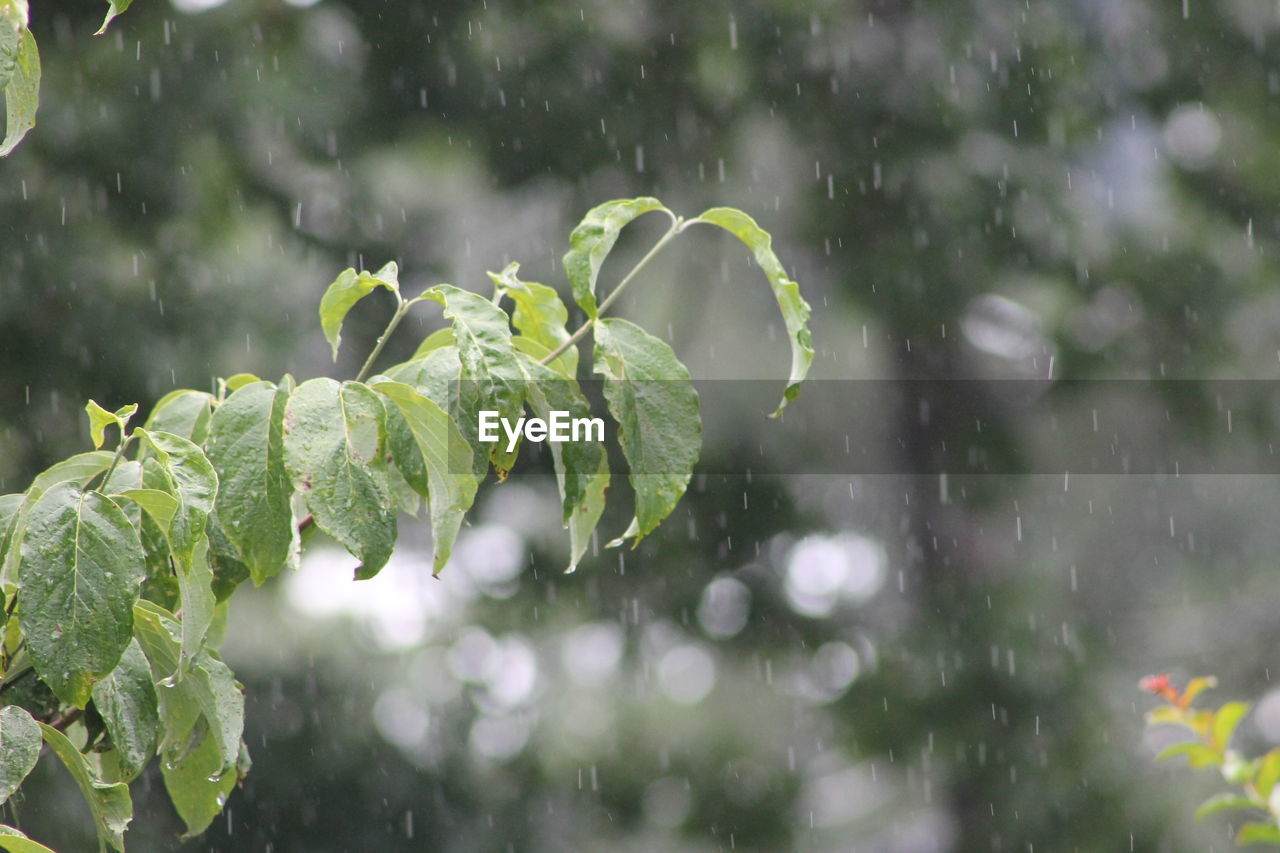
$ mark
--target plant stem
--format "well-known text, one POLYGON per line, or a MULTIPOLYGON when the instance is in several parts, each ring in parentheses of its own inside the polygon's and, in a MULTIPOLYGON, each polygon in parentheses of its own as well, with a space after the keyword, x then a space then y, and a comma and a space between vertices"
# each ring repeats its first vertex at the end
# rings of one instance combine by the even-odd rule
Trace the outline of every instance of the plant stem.
POLYGON ((375 361, 382 351, 387 341, 405 315, 414 300, 405 300, 401 297, 396 310, 384 331, 378 339, 374 348, 356 376, 355 381, 362 381, 371 369, 375 361))
MULTIPOLYGON (((134 434, 125 436, 121 427, 121 439, 114 456, 110 464, 102 478, 100 485, 105 485, 123 457, 126 448, 133 439, 134 434)), ((85 490, 88 491, 88 483, 86 483, 85 490)))
POLYGON ((670 227, 651 248, 623 278, 613 290, 598 306, 596 316, 588 319, 566 340, 539 362, 544 365, 548 364, 584 337, 600 317, 610 307, 644 267, 658 254, 665 245, 678 235, 687 223, 679 217, 674 217, 670 227))

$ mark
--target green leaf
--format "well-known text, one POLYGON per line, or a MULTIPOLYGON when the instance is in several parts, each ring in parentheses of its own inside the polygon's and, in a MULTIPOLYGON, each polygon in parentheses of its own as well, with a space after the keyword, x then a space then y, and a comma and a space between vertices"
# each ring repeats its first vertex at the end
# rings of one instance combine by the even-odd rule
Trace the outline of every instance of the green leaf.
POLYGON ((113 453, 105 451, 94 451, 74 455, 51 466, 35 478, 28 490, 28 495, 37 498, 50 488, 61 483, 72 482, 83 487, 98 474, 106 470, 110 465, 114 457, 113 453))
POLYGON ((184 678, 176 679, 181 653, 181 625, 174 615, 150 602, 140 601, 135 608, 135 629, 137 638, 151 665, 153 676, 159 684, 158 695, 162 734, 160 749, 165 759, 172 763, 190 751, 192 733, 202 715, 217 745, 223 768, 231 767, 238 758, 244 720, 244 699, 242 690, 229 668, 208 649, 201 651, 194 659, 184 678))
POLYGON ((158 701, 148 661, 136 639, 131 639, 117 667, 105 678, 94 685, 92 695, 95 706, 103 719, 115 750, 122 777, 119 781, 129 782, 142 771, 156 750, 159 730, 158 701))
POLYGON ((32 506, 51 487, 63 482, 72 482, 82 487, 104 470, 108 469, 114 454, 104 451, 93 451, 74 455, 51 466, 34 479, 15 515, 11 517, 8 525, 0 535, 0 550, 3 554, 3 568, 0 575, 6 587, 16 582, 19 562, 29 514, 32 506))
POLYGON ((21 624, 38 673, 60 700, 83 709, 94 683, 114 670, 132 635, 133 609, 145 571, 145 558, 138 535, 120 506, 97 492, 83 492, 73 484, 63 483, 47 491, 31 509, 19 570, 19 603, 21 624))
POLYGON ((26 0, 0 0, 0 92, 4 91, 15 71, 22 39, 22 34, 26 31, 28 14, 26 0))
POLYGON ((35 721, 27 711, 15 705, 9 705, 0 710, 0 803, 6 802, 34 767, 39 757, 41 742, 40 731, 35 721))
POLYGON ((321 378, 304 382, 292 394, 286 409, 284 445, 286 465, 297 492, 301 495, 317 526, 342 544, 361 561, 355 576, 360 579, 374 577, 391 556, 397 533, 396 519, 384 481, 375 471, 383 466, 382 452, 385 414, 381 400, 365 384, 321 378))
POLYGON ((29 838, 18 830, 8 826, 0 825, 0 849, 13 853, 56 853, 53 850, 29 838))
POLYGON ((166 789, 177 812, 187 827, 184 838, 190 838, 203 832, 221 811, 239 779, 236 767, 223 769, 217 742, 207 733, 201 739, 200 744, 177 761, 161 764, 166 789))
POLYGON ((655 198, 642 197, 609 201, 590 210, 570 235, 570 249, 564 256, 562 261, 571 285, 574 299, 590 318, 595 318, 598 312, 595 290, 600 268, 617 240, 620 230, 640 215, 655 210, 670 211, 655 198))
POLYGON ((782 400, 772 416, 777 417, 798 394, 800 384, 807 374, 814 356, 810 331, 808 325, 811 309, 800 293, 798 284, 789 279, 771 246, 771 237, 748 214, 733 208, 718 207, 707 210, 691 222, 700 221, 718 226, 731 233, 752 250, 756 261, 767 277, 782 314, 789 338, 792 359, 789 380, 782 400))
POLYGON ((268 382, 255 382, 236 390, 219 406, 211 421, 207 453, 219 480, 215 506, 224 534, 238 551, 239 559, 250 571, 255 584, 260 584, 286 566, 296 564, 299 545, 291 504, 292 486, 284 463, 283 422, 288 393, 268 382))
POLYGON ((1253 822, 1242 825, 1236 837, 1236 843, 1240 846, 1254 844, 1280 844, 1280 827, 1270 823, 1253 822))
MULTIPOLYGON (((444 316, 452 321, 462 368, 461 374, 462 386, 459 393, 465 396, 474 392, 478 399, 462 403, 462 410, 472 419, 480 409, 493 410, 514 422, 523 411, 523 375, 512 343, 508 317, 502 309, 478 295, 443 283, 429 289, 420 297, 438 302, 444 306, 444 316)), ((504 478, 514 464, 519 448, 506 451, 506 442, 500 441, 488 446, 488 455, 500 477, 504 478)))
POLYGON ((141 430, 141 434, 171 485, 170 492, 179 500, 169 537, 176 557, 189 558, 197 542, 204 534, 208 517, 215 505, 218 488, 218 478, 212 463, 201 448, 187 438, 167 432, 141 430))
POLYGON ((1187 742, 1170 746, 1161 751, 1156 757, 1155 761, 1161 761, 1180 756, 1186 756, 1192 768, 1197 768, 1220 765, 1224 759, 1221 753, 1199 742, 1187 742))
POLYGON ((434 331, 424 339, 412 356, 411 361, 422 358, 441 348, 455 345, 455 340, 452 327, 446 327, 434 331))
POLYGON ((1268 799, 1280 778, 1280 748, 1276 748, 1267 753, 1259 759, 1258 769, 1254 781, 1254 785, 1260 797, 1268 799))
POLYGON ((373 385, 374 390, 384 395, 398 408, 415 439, 426 467, 428 482, 428 500, 434 548, 433 570, 437 575, 447 562, 464 516, 474 501, 478 480, 470 469, 472 454, 470 446, 452 419, 440 406, 404 383, 386 381, 373 385))
POLYGON ((602 456, 596 472, 587 482, 582 499, 568 521, 570 536, 570 563, 566 572, 573 573, 590 544, 593 533, 605 509, 607 492, 611 481, 611 476, 607 456, 602 456))
POLYGON ((95 449, 100 449, 104 441, 106 427, 114 425, 120 428, 122 436, 129 420, 137 409, 137 405, 133 404, 123 407, 114 413, 107 411, 91 399, 84 407, 89 419, 91 439, 95 449))
POLYGON ((170 433, 187 439, 197 444, 203 444, 207 437, 212 410, 213 396, 205 392, 186 389, 171 391, 159 400, 152 410, 143 427, 149 431, 170 433))
POLYGON ((333 358, 336 362, 341 339, 341 329, 346 316, 354 305, 378 287, 382 287, 399 297, 398 268, 396 262, 389 262, 374 274, 364 271, 357 272, 352 268, 343 271, 327 289, 320 302, 319 311, 322 329, 332 349, 333 358))
MULTIPOLYGON (((571 441, 567 442, 549 442, 562 501, 562 520, 567 523, 583 501, 589 484, 600 468, 600 462, 605 453, 603 443, 594 441, 571 441)), ((568 412, 571 418, 590 418, 592 413, 576 382, 561 376, 550 368, 527 356, 522 356, 521 364, 526 376, 526 397, 530 407, 538 417, 548 421, 551 411, 568 412)))
MULTIPOLYGON (((522 281, 516 275, 520 264, 512 262, 500 273, 488 273, 500 293, 510 297, 516 305, 511 322, 525 339, 539 343, 549 353, 571 339, 566 327, 569 318, 567 309, 554 288, 539 283, 522 281)), ((553 365, 557 371, 570 378, 576 377, 579 354, 576 346, 571 346, 558 356, 553 365)))
POLYGON ((22 514, 21 510, 26 499, 26 495, 19 493, 0 496, 0 566, 6 561, 6 556, 13 541, 22 514))
POLYGON ((104 33, 112 20, 117 16, 125 11, 131 4, 132 0, 108 0, 109 5, 109 9, 99 30, 95 32, 95 35, 100 35, 104 33))
POLYGON ((104 846, 108 844, 118 851, 124 852, 123 834, 132 818, 132 804, 127 785, 123 783, 106 783, 98 779, 90 764, 69 739, 56 729, 43 723, 39 723, 44 740, 67 768, 86 799, 93 817, 100 843, 104 846))
POLYGON ((147 512, 167 535, 179 506, 179 500, 168 492, 157 489, 140 488, 142 489, 128 489, 120 493, 110 495, 111 499, 123 498, 133 501, 142 509, 147 512))
POLYGON ((604 395, 618 427, 618 439, 630 467, 629 478, 635 493, 635 519, 622 538, 642 537, 652 531, 674 508, 685 491, 701 449, 701 427, 698 396, 691 383, 688 372, 667 344, 626 320, 605 317, 595 325, 595 372, 605 376, 604 395))
POLYGON ((0 143, 0 157, 7 156, 19 143, 29 130, 35 126, 35 116, 37 112, 41 71, 39 55, 35 39, 29 30, 23 29, 20 34, 15 63, 4 92, 6 103, 6 135, 0 143))
POLYGON ((1233 792, 1225 792, 1213 796, 1204 801, 1197 809, 1194 814, 1196 821, 1223 811, 1245 809, 1263 809, 1260 805, 1245 797, 1233 792))
POLYGON ((1250 709, 1250 704, 1242 702, 1227 702, 1215 714, 1212 734, 1213 742, 1221 749, 1225 749, 1229 744, 1232 736, 1241 721, 1250 709))

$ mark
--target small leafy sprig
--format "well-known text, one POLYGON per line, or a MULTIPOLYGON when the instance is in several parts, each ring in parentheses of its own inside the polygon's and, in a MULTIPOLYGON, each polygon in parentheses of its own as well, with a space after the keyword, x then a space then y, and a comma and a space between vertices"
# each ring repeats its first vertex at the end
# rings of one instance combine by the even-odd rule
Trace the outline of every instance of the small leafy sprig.
MULTIPOLYGON (((611 546, 648 535, 670 514, 685 493, 701 449, 700 403, 688 371, 668 344, 626 319, 605 315, 654 255, 692 224, 717 225, 750 248, 777 301, 791 346, 791 371, 776 415, 793 398, 814 356, 807 325, 810 309, 774 254, 770 236, 742 211, 717 207, 685 220, 651 197, 607 202, 591 210, 572 233, 563 263, 571 292, 586 319, 569 332, 569 310, 554 287, 519 279, 516 263, 490 275, 492 297, 440 283, 406 299, 394 262, 374 272, 346 270, 328 287, 320 302, 320 325, 336 357, 346 316, 359 301, 380 288, 395 298, 395 310, 355 379, 266 380, 242 373, 218 381, 215 393, 181 388, 160 399, 140 427, 135 404, 111 410, 91 401, 86 407, 92 450, 74 455, 39 474, 24 492, 0 496, 0 801, 15 813, 20 787, 46 747, 67 767, 89 803, 101 847, 122 851, 132 809, 129 784, 159 757, 164 785, 190 836, 205 831, 251 766, 243 735, 245 704, 242 686, 217 652, 230 596, 247 579, 258 585, 298 563, 305 537, 321 529, 358 559, 357 580, 376 576, 393 553, 401 514, 416 515, 425 501, 434 550, 432 572, 444 568, 463 520, 490 468, 501 482, 515 463, 520 447, 479 440, 477 413, 492 410, 516 421, 527 408, 542 419, 552 411, 591 414, 577 381, 580 356, 590 357, 628 467, 635 517, 611 546), (595 294, 602 265, 626 225, 647 212, 662 212, 670 225, 644 257, 598 302, 595 294), (426 337, 409 360, 373 374, 385 344, 411 307, 437 303, 447 324, 426 337)), ((569 571, 585 555, 605 506, 611 476, 603 440, 551 444, 563 523, 570 533, 569 571)), ((48 849, 0 824, 0 850, 25 853, 48 849)))
POLYGON ((1203 691, 1216 687, 1216 679, 1209 677, 1192 678, 1180 692, 1166 673, 1144 677, 1139 683, 1139 689, 1162 698, 1166 703, 1146 713, 1147 726, 1173 725, 1188 730, 1194 735, 1193 739, 1166 747, 1156 757, 1157 762, 1184 756, 1191 768, 1217 768, 1224 780, 1237 788, 1211 796, 1196 809, 1196 820, 1227 811, 1252 811, 1252 819, 1241 826, 1235 839, 1239 845, 1280 845, 1280 747, 1248 760, 1230 745, 1236 730, 1251 708, 1250 704, 1238 701, 1227 702, 1215 709, 1191 707, 1203 691))

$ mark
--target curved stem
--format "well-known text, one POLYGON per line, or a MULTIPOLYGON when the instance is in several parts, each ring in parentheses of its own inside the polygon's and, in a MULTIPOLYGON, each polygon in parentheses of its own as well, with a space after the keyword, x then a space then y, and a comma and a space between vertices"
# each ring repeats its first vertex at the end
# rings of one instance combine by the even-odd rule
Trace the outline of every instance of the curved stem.
POLYGON ((566 340, 540 361, 544 365, 548 364, 584 337, 604 313, 617 299, 638 274, 661 250, 669 242, 680 233, 684 226, 697 220, 691 220, 687 223, 679 217, 672 217, 672 224, 653 246, 623 278, 613 290, 598 306, 596 316, 588 319, 566 340))
POLYGON ((401 297, 396 310, 384 331, 378 339, 374 348, 356 376, 355 381, 362 381, 370 370, 383 349, 387 341, 407 312, 414 300, 405 300, 401 297))

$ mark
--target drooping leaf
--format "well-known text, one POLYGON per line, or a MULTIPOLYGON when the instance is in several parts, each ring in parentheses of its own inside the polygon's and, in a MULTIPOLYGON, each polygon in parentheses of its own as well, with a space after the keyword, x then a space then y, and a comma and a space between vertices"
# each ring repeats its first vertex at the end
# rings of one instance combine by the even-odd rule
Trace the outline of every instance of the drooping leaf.
POLYGON ((67 737, 56 729, 43 723, 39 724, 44 740, 67 768, 84 796, 92 814, 100 843, 123 853, 124 849, 123 834, 132 818, 132 804, 127 785, 123 783, 107 783, 100 780, 87 760, 67 737))
POLYGON ((202 715, 216 743, 223 767, 231 767, 237 759, 244 720, 244 699, 242 690, 228 667, 207 648, 198 653, 182 679, 175 678, 181 657, 181 625, 174 615, 148 601, 140 601, 135 608, 135 628, 137 638, 151 665, 153 677, 161 687, 157 690, 162 730, 160 749, 166 760, 175 762, 192 747, 191 736, 202 715))
POLYGON ((12 853, 56 853, 51 849, 29 838, 18 830, 5 825, 0 825, 0 849, 12 853))
MULTIPOLYGON (((571 441, 565 442, 548 441, 562 501, 562 520, 567 524, 587 495, 588 486, 600 468, 600 461, 605 452, 602 442, 591 440, 571 441)), ((552 412, 567 412, 570 419, 592 418, 590 407, 574 380, 564 378, 552 369, 523 354, 520 362, 526 376, 526 398, 535 415, 549 422, 552 412)))
POLYGON ((143 426, 147 431, 167 432, 187 439, 198 445, 206 440, 212 412, 213 397, 210 393, 186 389, 180 389, 168 393, 157 402, 143 426))
POLYGON ((211 734, 205 733, 198 746, 176 761, 162 764, 162 771, 166 789, 177 812, 188 828, 182 837, 190 838, 203 832, 220 812, 240 777, 235 767, 224 769, 217 743, 211 734))
POLYGON ((109 5, 109 9, 99 30, 95 32, 95 35, 100 35, 104 33, 112 20, 117 16, 125 11, 131 4, 132 0, 108 0, 109 5))
POLYGON ((433 569, 437 575, 447 562, 464 516, 474 501, 478 481, 471 468, 473 458, 470 446, 452 419, 440 406, 405 383, 386 381, 373 386, 374 390, 384 395, 398 408, 416 441, 427 472, 428 484, 428 501, 434 548, 433 569))
POLYGON ((570 249, 564 256, 562 261, 571 285, 574 299, 590 318, 595 318, 598 312, 595 290, 600 268, 614 245, 622 228, 642 214, 656 210, 670 211, 655 198, 641 197, 606 202, 591 209, 570 234, 570 249))
POLYGON ((798 284, 790 280, 771 246, 771 236, 747 214, 734 208, 718 207, 705 211, 694 220, 716 225, 732 234, 751 249, 757 263, 765 273, 782 314, 791 349, 791 366, 788 383, 783 398, 773 416, 779 415, 798 393, 800 384, 807 374, 814 356, 810 331, 808 325, 811 309, 800 293, 798 284))
POLYGON ((567 522, 570 533, 570 561, 567 572, 575 571, 591 542, 592 536, 605 509, 607 492, 612 481, 607 457, 602 455, 597 471, 587 482, 582 499, 567 522))
MULTIPOLYGON (((432 287, 421 296, 444 305, 444 316, 451 320, 462 368, 461 379, 462 410, 472 417, 481 409, 497 411, 501 417, 516 421, 523 410, 523 374, 512 345, 509 319, 502 309, 476 294, 446 284, 432 287), (477 399, 467 399, 473 393, 477 399)), ((486 451, 500 477, 504 477, 514 464, 519 446, 508 451, 504 440, 490 445, 486 451)))
POLYGON ((220 405, 211 420, 207 454, 218 476, 218 489, 215 506, 225 537, 236 547, 240 561, 250 570, 254 582, 258 584, 296 562, 299 544, 291 506, 292 486, 284 464, 283 419, 289 393, 268 382, 256 382, 236 390, 220 405))
POLYGON ((5 803, 17 789, 34 767, 39 757, 41 742, 40 731, 35 721, 27 711, 15 705, 9 705, 0 710, 0 803, 5 803))
POLYGON ((635 519, 623 537, 647 535, 673 510, 686 489, 701 448, 701 427, 698 396, 690 381, 689 374, 668 345, 627 320, 604 318, 595 325, 595 372, 605 376, 604 395, 618 427, 618 440, 630 467, 629 480, 635 492, 635 519))
POLYGON ((93 683, 114 670, 132 635, 133 609, 145 571, 145 558, 138 535, 121 508, 102 494, 82 491, 72 483, 62 483, 48 490, 31 509, 19 567, 21 624, 38 673, 60 699, 81 709, 88 701, 93 683))
POLYGON ((383 465, 384 408, 380 399, 365 384, 321 378, 304 382, 293 393, 286 408, 284 446, 286 464, 297 492, 301 495, 317 526, 342 544, 361 561, 356 578, 371 578, 379 572, 391 555, 397 532, 396 520, 384 479, 375 471, 383 465))
POLYGON ((4 139, 0 143, 0 157, 7 156, 18 144, 30 129, 34 127, 38 103, 41 73, 40 60, 35 38, 25 27, 20 33, 15 62, 4 91, 6 103, 6 131, 4 139))
MULTIPOLYGON (((516 276, 520 264, 512 262, 500 273, 487 273, 501 293, 511 298, 516 306, 512 316, 512 323, 525 339, 536 342, 546 348, 547 354, 569 341, 570 335, 566 328, 569 319, 567 309, 555 289, 540 283, 523 281, 516 276)), ((578 361, 578 348, 571 346, 555 359, 551 366, 569 378, 576 376, 578 361)))
POLYGON ((176 677, 180 679, 203 648, 210 628, 213 623, 216 599, 213 589, 213 576, 208 559, 209 543, 207 536, 202 536, 189 556, 177 561, 177 577, 182 608, 181 664, 176 677))
POLYGON ((118 665, 108 676, 94 685, 92 692, 94 703, 105 724, 117 754, 117 763, 121 771, 120 781, 129 782, 139 774, 156 751, 159 722, 157 696, 147 659, 136 639, 131 639, 118 665))
POLYGON ((341 340, 341 329, 346 316, 355 304, 377 288, 381 287, 399 296, 398 267, 395 262, 389 262, 374 274, 364 271, 358 272, 352 268, 343 271, 327 289, 320 302, 319 311, 322 329, 331 347, 334 360, 336 360, 341 340))

